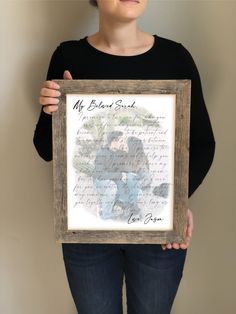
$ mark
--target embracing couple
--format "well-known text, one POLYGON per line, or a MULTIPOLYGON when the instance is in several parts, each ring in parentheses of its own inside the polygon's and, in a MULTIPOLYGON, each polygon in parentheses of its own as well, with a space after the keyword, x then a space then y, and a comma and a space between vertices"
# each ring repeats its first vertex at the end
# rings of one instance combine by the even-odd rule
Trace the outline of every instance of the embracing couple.
POLYGON ((149 165, 147 157, 144 152, 142 141, 136 137, 128 137, 125 143, 122 131, 111 131, 107 137, 107 144, 101 147, 96 156, 95 161, 95 166, 93 176, 94 183, 98 192, 100 195, 100 217, 103 219, 128 218, 131 213, 139 213, 141 209, 138 206, 138 196, 141 190, 148 188, 150 185, 152 180, 149 173, 149 165))

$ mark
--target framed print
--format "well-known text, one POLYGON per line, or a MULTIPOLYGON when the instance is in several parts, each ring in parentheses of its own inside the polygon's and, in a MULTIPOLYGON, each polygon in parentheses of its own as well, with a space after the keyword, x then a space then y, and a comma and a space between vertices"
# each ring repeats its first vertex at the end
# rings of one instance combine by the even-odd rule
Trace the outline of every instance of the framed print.
POLYGON ((61 94, 58 111, 53 114, 53 156, 55 231, 57 242, 78 243, 154 243, 183 242, 185 237, 186 219, 188 204, 188 179, 190 100, 191 81, 185 80, 55 80, 60 86, 61 94))

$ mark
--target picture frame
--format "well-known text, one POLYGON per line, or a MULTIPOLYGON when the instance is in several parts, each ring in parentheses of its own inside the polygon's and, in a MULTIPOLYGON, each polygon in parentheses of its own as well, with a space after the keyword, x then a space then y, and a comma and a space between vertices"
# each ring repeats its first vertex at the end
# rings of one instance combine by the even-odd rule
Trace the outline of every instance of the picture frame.
POLYGON ((54 80, 60 87, 61 94, 57 112, 53 113, 53 169, 55 238, 58 243, 131 243, 136 244, 185 242, 186 220, 188 205, 188 178, 191 80, 54 80))

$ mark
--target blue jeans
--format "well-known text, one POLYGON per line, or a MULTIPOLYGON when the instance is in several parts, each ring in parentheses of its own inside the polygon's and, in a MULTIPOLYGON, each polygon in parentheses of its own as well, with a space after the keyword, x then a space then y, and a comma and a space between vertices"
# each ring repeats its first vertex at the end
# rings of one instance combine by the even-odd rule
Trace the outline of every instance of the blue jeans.
POLYGON ((113 207, 115 203, 117 196, 117 185, 114 181, 110 180, 101 180, 95 179, 95 181, 94 182, 97 190, 100 195, 100 204, 102 212, 102 217, 105 219, 115 218, 113 216, 113 207))
POLYGON ((105 219, 114 218, 113 213, 113 207, 117 199, 125 205, 129 203, 132 203, 136 205, 138 196, 139 188, 137 182, 136 175, 132 174, 128 174, 128 181, 127 186, 121 179, 115 182, 112 180, 101 180, 95 179, 94 183, 100 195, 100 199, 102 212, 102 217, 105 219))
POLYGON ((138 200, 138 196, 141 190, 139 186, 139 182, 137 174, 133 173, 127 173, 127 185, 130 192, 129 196, 129 200, 131 204, 137 205, 138 200))
POLYGON ((122 314, 122 287, 124 274, 126 283, 127 304, 128 314, 169 314, 181 279, 187 251, 179 249, 162 250, 161 245, 155 244, 62 244, 63 254, 68 281, 78 314, 122 314))

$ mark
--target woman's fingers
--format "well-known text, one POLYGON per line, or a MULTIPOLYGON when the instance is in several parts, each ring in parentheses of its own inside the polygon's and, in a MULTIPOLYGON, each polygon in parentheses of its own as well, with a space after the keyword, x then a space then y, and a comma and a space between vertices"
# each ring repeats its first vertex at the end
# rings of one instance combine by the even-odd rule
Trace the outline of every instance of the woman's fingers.
POLYGON ((172 246, 174 249, 179 249, 180 247, 180 243, 173 243, 172 246))
POLYGON ((67 69, 65 72, 64 70, 63 79, 66 80, 72 80, 73 79, 71 74, 67 69))
POLYGON ((56 105, 45 105, 47 106, 43 106, 43 111, 48 114, 52 114, 54 112, 58 110, 58 106, 56 105))
POLYGON ((186 236, 185 241, 184 243, 172 243, 162 244, 162 248, 163 250, 168 249, 173 249, 171 248, 178 249, 187 249, 190 243, 194 227, 193 216, 192 211, 189 209, 188 208, 187 215, 187 223, 185 232, 186 236))
POLYGON ((187 225, 186 236, 190 238, 192 237, 192 233, 194 228, 193 215, 192 211, 189 209, 188 208, 187 217, 187 225))
POLYGON ((186 240, 185 242, 180 244, 180 248, 183 249, 187 249, 190 243, 190 240, 186 240))
POLYGON ((60 97, 61 94, 59 90, 60 88, 60 86, 56 83, 52 81, 45 81, 43 85, 43 87, 40 92, 39 103, 39 104, 43 106, 43 111, 48 114, 50 114, 58 110, 58 106, 59 100, 57 97, 60 97))
POLYGON ((39 102, 41 105, 46 106, 50 105, 57 104, 59 103, 59 99, 58 98, 46 97, 41 97, 43 96, 39 97, 39 102))
POLYGON ((41 89, 40 94, 41 96, 46 97, 59 97, 61 95, 60 91, 52 89, 46 88, 45 87, 41 89))
POLYGON ((51 89, 57 89, 55 90, 60 89, 60 87, 56 82, 52 81, 45 81, 44 83, 44 87, 51 89))
MULTIPOLYGON (((56 82, 48 80, 44 82, 43 86, 40 92, 39 102, 43 107, 43 111, 46 113, 50 114, 58 110, 58 105, 59 101, 58 97, 62 96, 61 95, 60 90, 59 92, 60 87, 56 82)), ((66 80, 71 80, 73 79, 71 74, 67 69, 63 74, 63 79, 66 80)))

